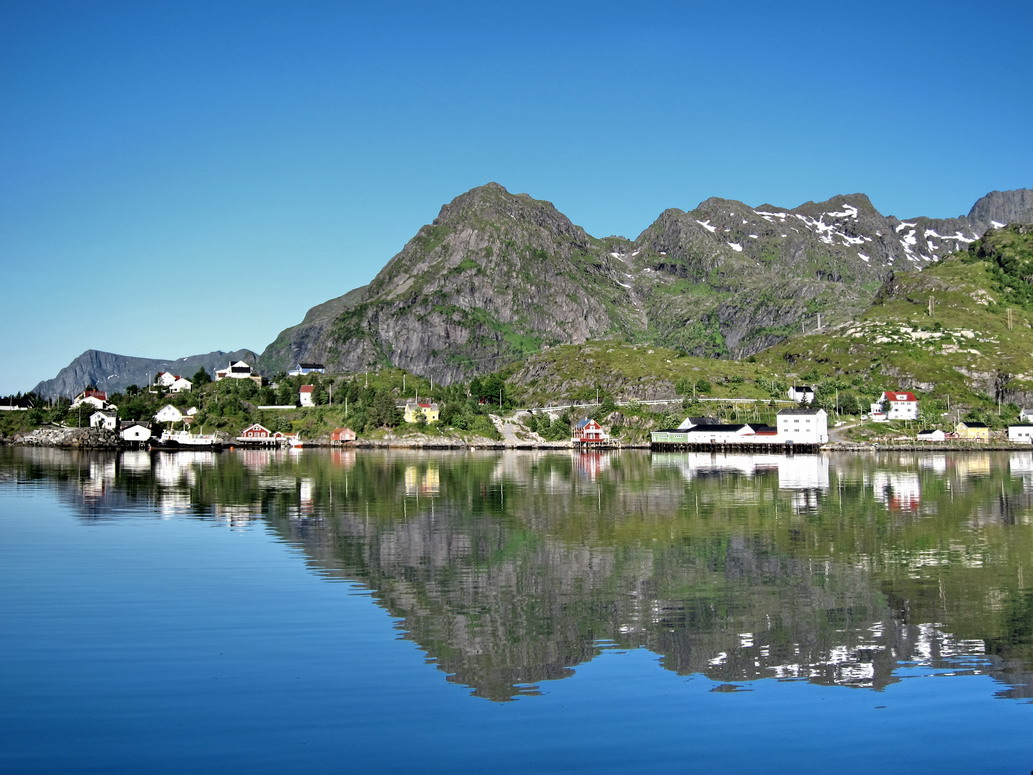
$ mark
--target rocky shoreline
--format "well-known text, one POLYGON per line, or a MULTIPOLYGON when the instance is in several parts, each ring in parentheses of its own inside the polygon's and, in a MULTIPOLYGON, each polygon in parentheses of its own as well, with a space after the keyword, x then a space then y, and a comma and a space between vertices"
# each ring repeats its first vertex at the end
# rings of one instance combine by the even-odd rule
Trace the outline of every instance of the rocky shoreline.
MULTIPOLYGON (((344 444, 333 443, 325 439, 306 441, 305 448, 329 449, 385 449, 438 450, 566 450, 574 448, 570 441, 502 441, 479 437, 470 439, 418 436, 402 438, 366 439, 344 444)), ((130 449, 136 446, 125 442, 114 431, 97 428, 46 427, 19 434, 0 440, 0 444, 22 446, 109 450, 130 449)), ((949 452, 1032 451, 1031 445, 974 443, 926 444, 904 443, 895 444, 849 443, 826 444, 820 449, 825 452, 867 452, 896 451, 944 453, 949 452)), ((620 445, 619 449, 650 449, 650 443, 620 445)), ((226 444, 233 448, 233 442, 227 437, 226 444)), ((609 450, 615 447, 599 448, 609 450)), ((715 449, 715 453, 725 450, 715 449)))
POLYGON ((44 427, 35 429, 29 432, 16 434, 5 443, 23 446, 75 448, 80 449, 119 449, 126 446, 115 431, 99 428, 44 427))

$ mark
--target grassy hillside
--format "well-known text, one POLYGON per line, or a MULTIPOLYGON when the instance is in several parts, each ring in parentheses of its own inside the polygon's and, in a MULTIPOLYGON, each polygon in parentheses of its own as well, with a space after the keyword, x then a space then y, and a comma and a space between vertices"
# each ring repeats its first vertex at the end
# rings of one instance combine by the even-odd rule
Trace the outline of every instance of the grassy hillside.
POLYGON ((1015 226, 989 234, 965 252, 954 255, 920 273, 901 274, 889 281, 874 303, 858 322, 796 338, 765 351, 756 359, 774 372, 799 372, 803 379, 847 381, 874 395, 880 390, 913 389, 945 411, 949 400, 952 409, 987 411, 1028 402, 1033 400, 1033 298, 1030 291, 1033 261, 1033 229, 1015 226))
POLYGON ((513 367, 507 376, 514 398, 519 404, 533 406, 574 401, 594 400, 597 395, 618 401, 645 400, 680 397, 739 397, 763 399, 783 398, 788 385, 779 375, 758 364, 690 356, 676 350, 655 346, 603 341, 577 345, 557 346, 530 357, 518 367, 513 367))

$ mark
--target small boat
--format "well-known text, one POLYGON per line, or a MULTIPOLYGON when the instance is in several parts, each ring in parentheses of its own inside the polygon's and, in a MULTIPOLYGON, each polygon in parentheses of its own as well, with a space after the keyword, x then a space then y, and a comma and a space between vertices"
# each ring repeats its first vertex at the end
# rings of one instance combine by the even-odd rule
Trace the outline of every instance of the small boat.
POLYGON ((164 430, 160 436, 151 438, 150 445, 152 449, 175 450, 187 449, 196 450, 218 450, 223 448, 223 442, 217 436, 210 434, 193 434, 185 430, 174 431, 164 430))

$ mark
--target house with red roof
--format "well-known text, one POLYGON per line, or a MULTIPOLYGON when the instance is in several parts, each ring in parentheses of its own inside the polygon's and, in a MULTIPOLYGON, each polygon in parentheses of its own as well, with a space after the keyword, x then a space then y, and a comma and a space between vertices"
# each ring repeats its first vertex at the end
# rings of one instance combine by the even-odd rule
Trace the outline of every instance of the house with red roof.
POLYGON ((111 406, 108 402, 107 392, 94 389, 87 389, 76 396, 72 401, 71 408, 76 408, 82 405, 88 405, 100 410, 111 408, 111 406))
POLYGON ((913 393, 897 391, 884 391, 876 401, 871 404, 870 413, 873 421, 906 420, 917 420, 919 416, 919 401, 913 393))
POLYGON ((314 394, 314 385, 302 385, 299 389, 299 402, 301 407, 315 407, 314 394))
POLYGON ((608 435, 597 421, 585 418, 579 421, 574 427, 572 439, 575 443, 600 443, 608 440, 608 435))

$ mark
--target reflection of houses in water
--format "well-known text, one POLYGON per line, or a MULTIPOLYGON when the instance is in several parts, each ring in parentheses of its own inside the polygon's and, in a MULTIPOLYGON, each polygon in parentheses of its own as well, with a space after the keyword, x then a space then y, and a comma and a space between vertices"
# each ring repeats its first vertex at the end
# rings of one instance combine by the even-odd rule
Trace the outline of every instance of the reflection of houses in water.
POLYGON ((1009 470, 1011 477, 1023 480, 1023 491, 1033 491, 1033 452, 1014 452, 1009 457, 1009 470))
POLYGON ((991 458, 989 454, 981 454, 967 453, 969 454, 959 455, 954 461, 954 468, 958 476, 962 481, 967 478, 985 477, 989 475, 991 470, 991 458))
POLYGON ((921 469, 929 470, 938 475, 942 475, 946 473, 947 469, 947 456, 942 454, 923 454, 918 459, 918 464, 921 469))
POLYGON ((827 491, 829 487, 829 459, 822 455, 800 455, 798 456, 774 456, 778 468, 779 488, 786 490, 816 490, 827 491))
POLYGON ((178 452, 156 453, 153 468, 153 472, 156 482, 162 487, 195 486, 198 466, 210 466, 215 464, 217 453, 210 451, 180 451, 178 452))
POLYGON ((347 449, 333 448, 329 454, 331 463, 336 467, 345 470, 350 470, 355 466, 356 460, 356 451, 353 449, 347 449))
POLYGON ((151 468, 151 456, 150 452, 143 450, 129 450, 122 452, 120 459, 120 467, 123 472, 142 473, 149 472, 151 468))
POLYGON ((529 482, 530 476, 529 461, 533 459, 522 453, 511 451, 507 451, 499 455, 491 476, 492 481, 506 480, 524 483, 529 482))
POLYGON ((298 501, 297 505, 292 505, 288 507, 287 514, 290 519, 299 519, 312 517, 315 513, 314 498, 315 483, 311 477, 302 477, 298 483, 297 491, 298 495, 298 501))
POLYGON ((274 453, 272 450, 261 449, 238 448, 234 450, 234 455, 246 469, 255 472, 260 472, 269 467, 274 453))
POLYGON ((917 510, 921 502, 921 489, 919 477, 917 472, 895 472, 877 471, 872 476, 871 483, 876 501, 885 505, 888 510, 896 512, 911 512, 917 510))
POLYGON ((797 456, 776 456, 778 464, 779 490, 792 491, 791 504, 793 512, 797 514, 817 513, 820 503, 820 495, 828 492, 830 486, 829 479, 829 459, 823 455, 801 455, 797 456))
POLYGON ((91 460, 89 464, 89 476, 81 481, 80 486, 83 498, 87 500, 94 500, 102 498, 108 490, 114 485, 116 476, 116 464, 114 458, 106 460, 91 460))
POLYGON ((589 451, 579 452, 575 451, 573 454, 573 461, 578 475, 591 481, 595 481, 599 474, 609 470, 611 466, 611 453, 600 451, 589 451))
POLYGON ((262 508, 260 502, 252 505, 242 504, 217 504, 213 506, 213 515, 215 519, 223 521, 231 527, 244 527, 261 518, 262 508))
POLYGON ((686 480, 740 476, 749 479, 773 475, 778 476, 778 489, 793 492, 793 507, 797 512, 812 511, 817 507, 819 494, 829 491, 829 459, 822 455, 744 454, 689 453, 653 453, 651 460, 654 468, 673 468, 678 470, 686 480))
POLYGON ((421 471, 416 465, 409 465, 404 472, 404 483, 406 496, 428 495, 433 496, 438 495, 440 491, 440 475, 437 466, 428 466, 421 471))
POLYGON ((189 511, 192 503, 190 489, 195 486, 199 467, 215 465, 217 453, 210 451, 181 451, 154 453, 152 472, 159 491, 157 498, 157 506, 164 517, 189 511))

